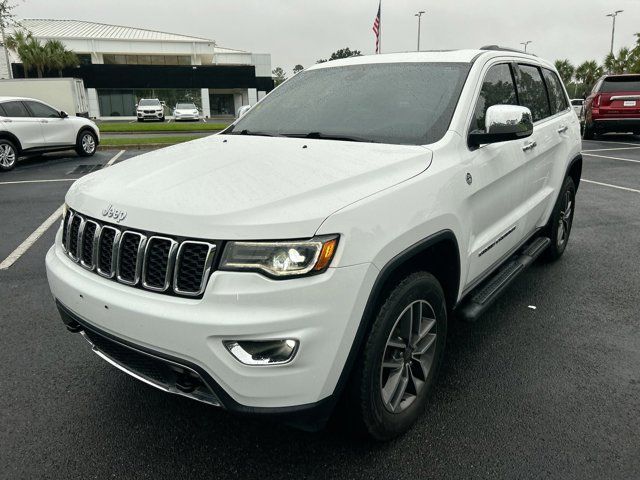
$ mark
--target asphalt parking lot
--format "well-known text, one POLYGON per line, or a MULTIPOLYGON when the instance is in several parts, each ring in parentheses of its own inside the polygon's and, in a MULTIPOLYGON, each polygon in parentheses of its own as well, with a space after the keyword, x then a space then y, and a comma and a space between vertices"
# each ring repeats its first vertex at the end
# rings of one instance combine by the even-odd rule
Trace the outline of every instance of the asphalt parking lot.
MULTIPOLYGON (((193 401, 162 393, 123 374, 94 355, 83 339, 64 330, 47 287, 43 256, 53 242, 57 221, 0 275, 0 478, 14 479, 51 478, 386 478, 637 478, 640 474, 640 280, 640 140, 623 135, 584 142, 583 180, 578 191, 576 213, 569 247, 562 260, 552 265, 537 264, 530 268, 478 323, 451 325, 444 368, 426 414, 406 436, 385 445, 357 440, 338 426, 317 434, 302 433, 270 422, 236 416, 193 401)), ((21 162, 14 171, 0 175, 0 263, 9 256, 60 207, 71 181, 97 165, 105 166, 119 152, 103 150, 90 160, 64 155, 50 155, 21 162)), ((115 161, 133 161, 139 151, 122 153, 115 161)))

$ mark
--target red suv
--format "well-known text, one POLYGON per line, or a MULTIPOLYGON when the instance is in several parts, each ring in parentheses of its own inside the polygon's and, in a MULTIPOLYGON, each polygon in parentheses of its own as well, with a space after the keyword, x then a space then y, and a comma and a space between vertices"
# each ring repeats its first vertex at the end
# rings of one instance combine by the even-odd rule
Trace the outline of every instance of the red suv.
POLYGON ((584 108, 585 116, 584 139, 593 139, 594 135, 610 132, 632 132, 636 135, 640 135, 640 74, 625 74, 623 75, 606 75, 599 79, 592 91, 585 101, 584 108))

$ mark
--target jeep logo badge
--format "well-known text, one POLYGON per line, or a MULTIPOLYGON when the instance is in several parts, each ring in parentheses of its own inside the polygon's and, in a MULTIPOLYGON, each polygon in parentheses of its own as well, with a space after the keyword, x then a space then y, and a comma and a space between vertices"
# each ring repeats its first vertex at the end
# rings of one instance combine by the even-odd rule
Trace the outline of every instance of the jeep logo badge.
POLYGON ((125 219, 127 215, 127 211, 119 210, 113 207, 114 206, 110 204, 108 208, 102 210, 103 217, 112 218, 115 222, 119 223, 125 219))

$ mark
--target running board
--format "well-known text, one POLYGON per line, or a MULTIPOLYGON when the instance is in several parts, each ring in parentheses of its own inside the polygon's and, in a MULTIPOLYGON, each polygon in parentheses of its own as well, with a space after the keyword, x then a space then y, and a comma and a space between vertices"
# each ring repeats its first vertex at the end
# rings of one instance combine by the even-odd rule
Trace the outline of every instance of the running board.
POLYGON ((456 310, 457 317, 465 321, 475 321, 483 314, 500 295, 527 267, 531 265, 550 244, 551 240, 546 237, 538 237, 529 244, 525 246, 521 252, 517 254, 508 261, 487 279, 471 292, 456 310))

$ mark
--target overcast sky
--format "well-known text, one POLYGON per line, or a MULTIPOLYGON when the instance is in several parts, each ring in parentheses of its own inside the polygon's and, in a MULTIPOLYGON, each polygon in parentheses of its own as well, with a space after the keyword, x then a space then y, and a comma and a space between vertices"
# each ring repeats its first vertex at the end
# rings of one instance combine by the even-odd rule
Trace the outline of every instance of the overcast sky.
MULTIPOLYGON (((45 18, 85 20, 159 30, 214 39, 220 46, 272 54, 272 66, 281 66, 289 72, 297 63, 307 66, 345 46, 370 54, 374 52, 374 36, 371 30, 379 0, 86 0, 17 0, 16 13, 23 18, 45 18)), ((617 17, 615 49, 634 44, 634 33, 640 32, 640 0, 535 0, 523 1, 500 0, 383 0, 383 52, 416 50, 417 20, 413 14, 419 10, 427 10, 422 22, 422 49, 476 48, 490 43, 519 48, 519 42, 532 40, 529 50, 546 59, 568 58, 575 64, 591 58, 601 61, 610 48, 611 20, 604 14, 620 8, 625 11, 617 17)))

